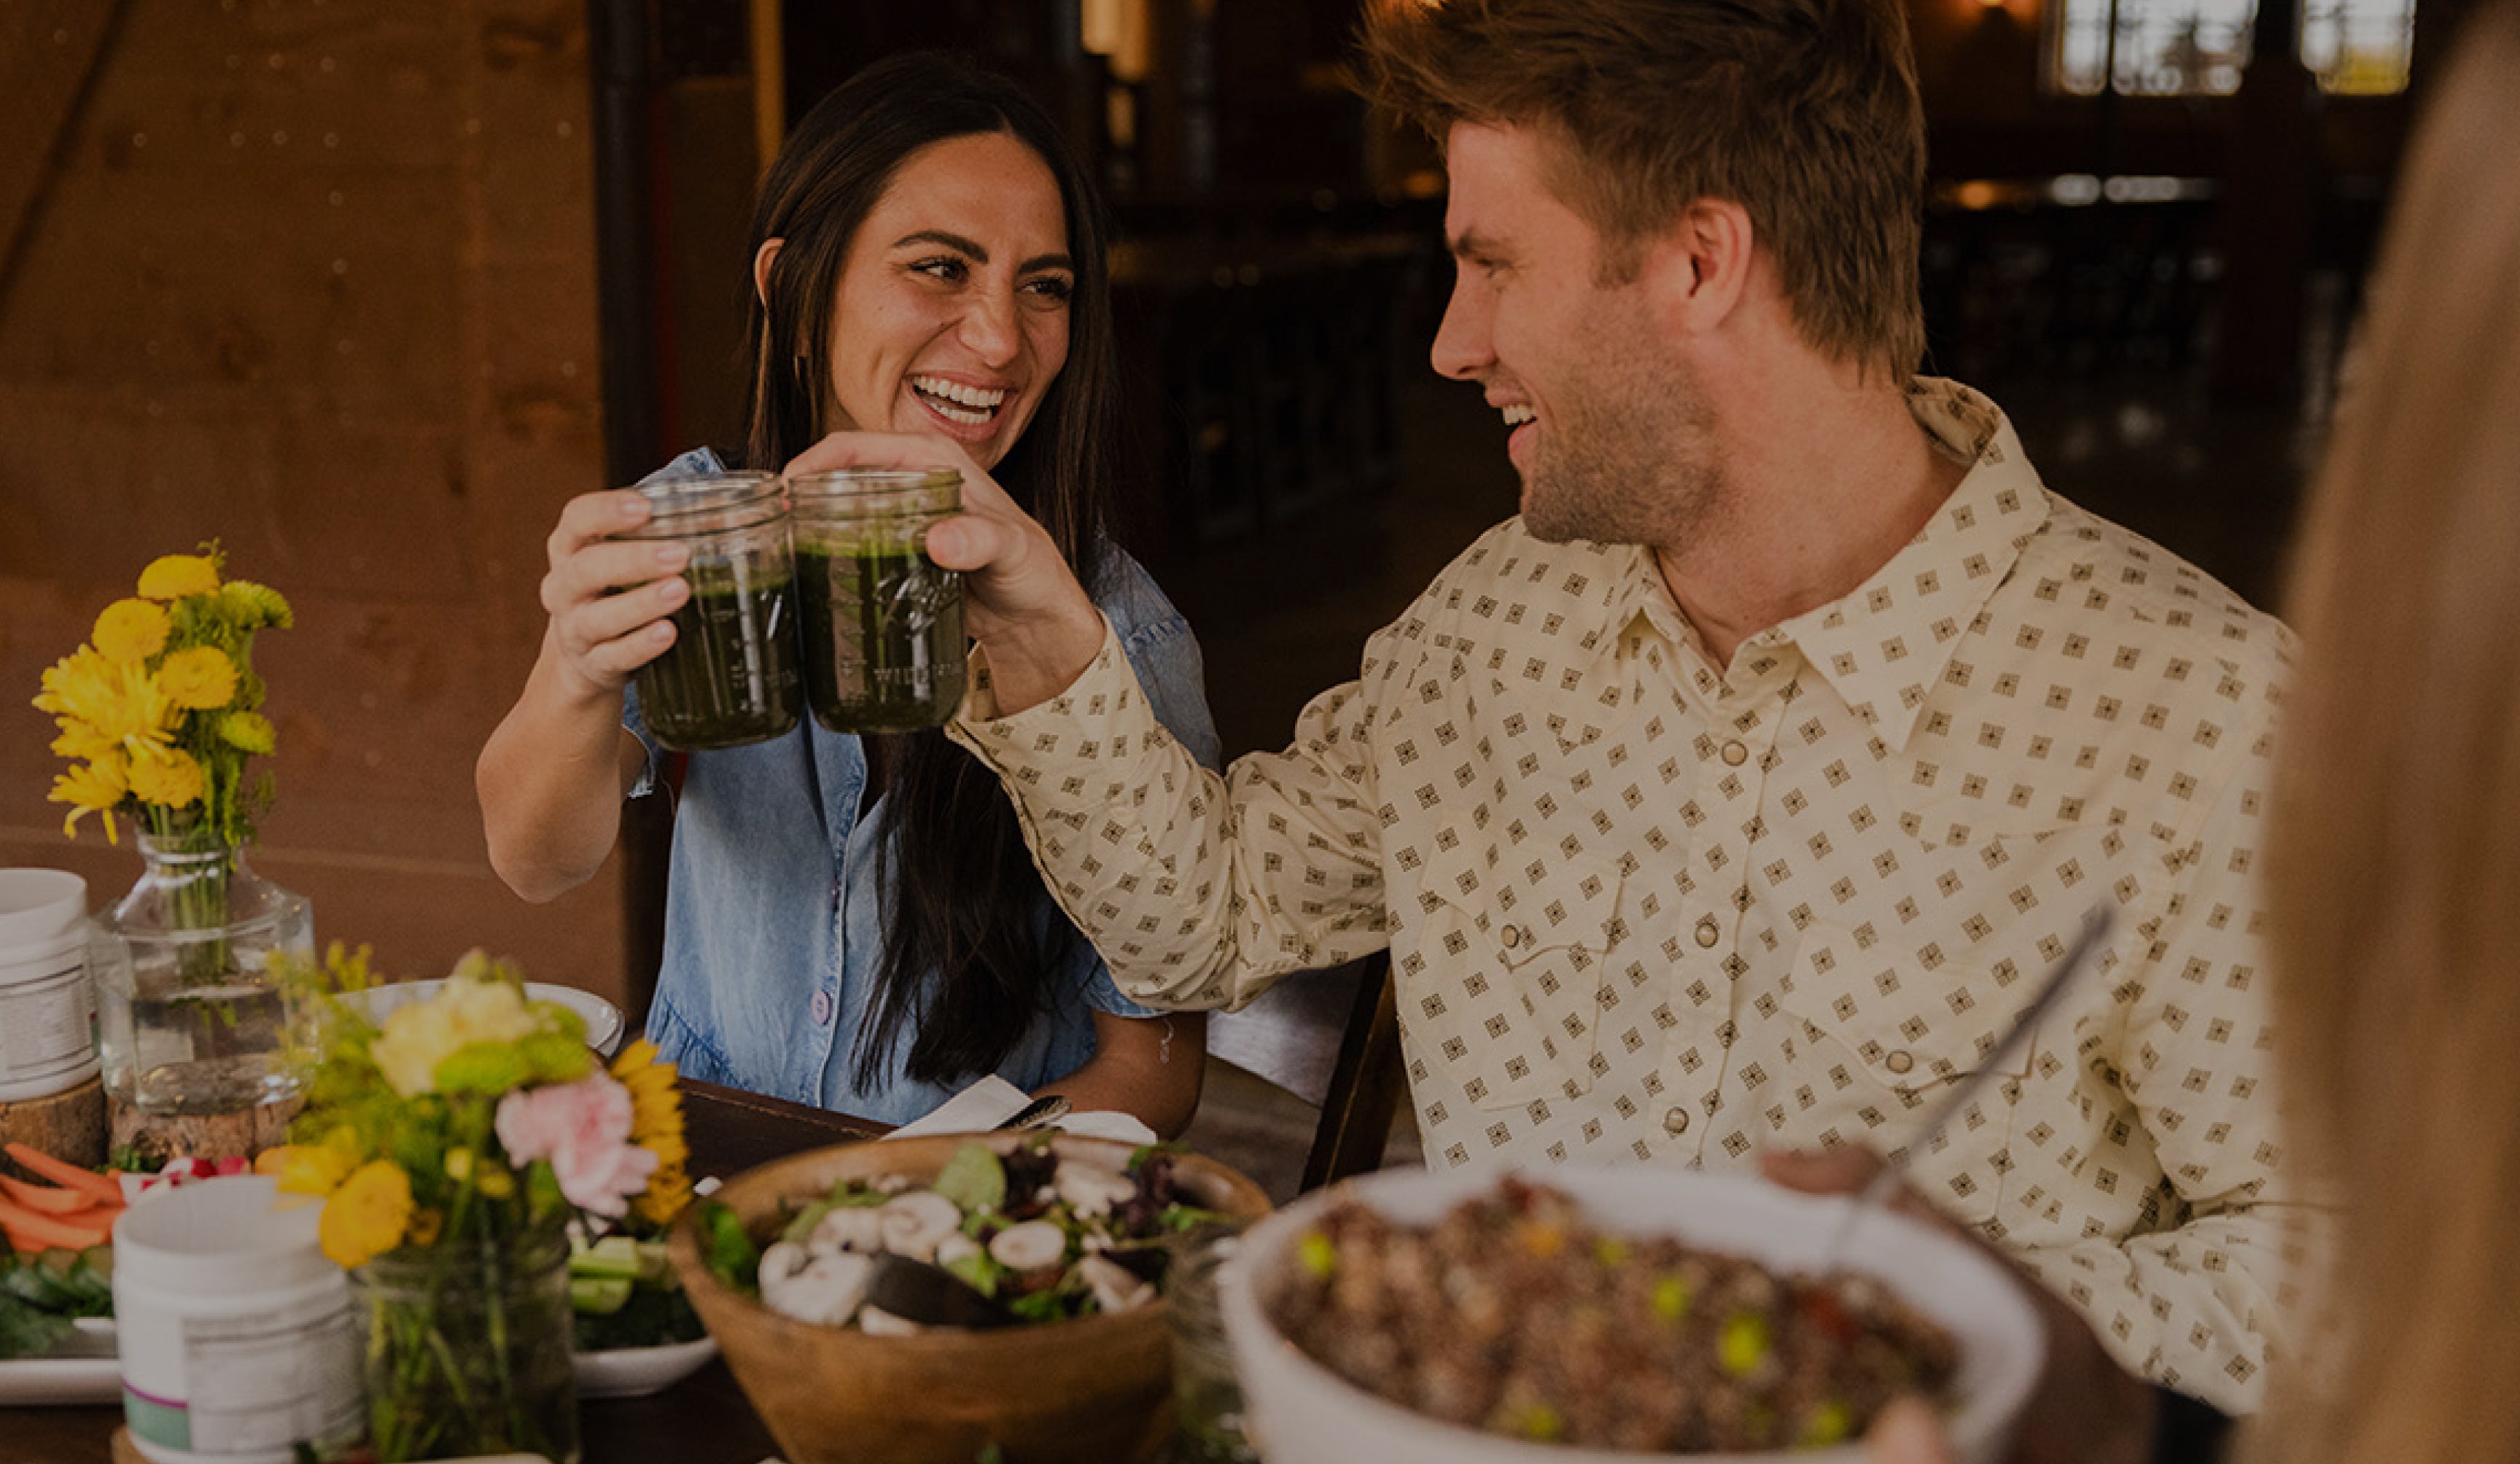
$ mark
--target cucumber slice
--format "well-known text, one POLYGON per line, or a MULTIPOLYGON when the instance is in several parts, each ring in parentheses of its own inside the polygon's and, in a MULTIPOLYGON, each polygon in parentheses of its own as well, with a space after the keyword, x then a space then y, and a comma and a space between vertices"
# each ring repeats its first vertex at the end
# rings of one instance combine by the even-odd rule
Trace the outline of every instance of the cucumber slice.
POLYGON ((629 1301, 634 1283, 629 1276, 596 1276, 578 1275, 571 1278, 569 1288, 572 1309, 580 1314, 608 1315, 618 1312, 629 1301))
POLYGON ((638 1275, 641 1264, 636 1242, 627 1235, 611 1235, 572 1254, 568 1267, 572 1278, 618 1279, 628 1280, 638 1275))

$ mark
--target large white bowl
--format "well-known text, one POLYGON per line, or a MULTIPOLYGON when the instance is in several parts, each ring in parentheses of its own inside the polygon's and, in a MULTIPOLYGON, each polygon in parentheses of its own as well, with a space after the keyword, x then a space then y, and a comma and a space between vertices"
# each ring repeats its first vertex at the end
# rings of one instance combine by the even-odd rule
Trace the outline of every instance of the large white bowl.
MULTIPOLYGON (((1427 1225, 1465 1200, 1493 1191, 1502 1176, 1495 1173, 1395 1172, 1371 1176, 1307 1196, 1253 1227, 1219 1272, 1223 1314, 1245 1397, 1245 1428, 1264 1458, 1282 1464, 1622 1464, 1661 1456, 1525 1442, 1466 1429, 1408 1410, 1355 1387, 1299 1352, 1271 1318, 1293 1268, 1292 1251, 1326 1207, 1340 1197, 1356 1198, 1397 1222, 1427 1225)), ((1959 1351, 1956 1408, 1945 1420, 1960 1458, 1972 1464, 1996 1460, 2042 1369, 2045 1334, 2019 1280, 1992 1257, 1915 1221, 1879 1212, 1866 1215, 1847 1238, 1841 1268, 1876 1276, 1954 1335, 1959 1351)), ((1793 1194, 1750 1178, 1643 1168, 1526 1170, 1521 1177, 1570 1194, 1595 1227, 1627 1237, 1673 1236, 1701 1247, 1756 1260, 1780 1272, 1817 1270, 1849 1201, 1793 1194)), ((1784 1454, 1690 1456, 1704 1464, 1792 1459, 1797 1464, 1862 1464, 1860 1445, 1784 1454)))
MULTIPOLYGON (((587 1045, 607 1059, 614 1056, 624 1038, 625 1020, 621 1011, 607 999, 579 989, 551 984, 527 982, 523 993, 529 999, 551 1001, 571 1008, 585 1021, 587 1045)), ((443 978, 392 983, 369 988, 352 996, 365 1001, 370 1019, 381 1025, 390 1013, 401 1006, 428 999, 444 983, 443 978)))

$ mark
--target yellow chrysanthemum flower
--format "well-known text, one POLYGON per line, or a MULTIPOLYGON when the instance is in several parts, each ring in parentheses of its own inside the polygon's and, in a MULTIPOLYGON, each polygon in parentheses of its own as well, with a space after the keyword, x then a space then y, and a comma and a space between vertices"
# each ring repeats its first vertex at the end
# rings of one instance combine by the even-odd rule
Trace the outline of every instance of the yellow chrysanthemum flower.
POLYGON ((160 687, 175 705, 188 710, 205 710, 225 706, 235 698, 240 676, 235 662, 216 646, 197 646, 169 653, 162 661, 158 674, 160 687))
POLYGON ((216 565, 207 555, 162 555, 146 567, 138 580, 138 593, 146 599, 163 601, 219 592, 220 584, 216 565))
POLYGON ((111 814, 129 791, 125 766, 117 753, 108 751, 96 760, 78 764, 58 776, 47 800, 71 806, 63 825, 66 836, 75 837, 77 821, 90 813, 101 816, 111 842, 117 844, 119 839, 111 814))
POLYGON ((139 664, 112 664, 90 647, 85 646, 42 673, 42 690, 32 703, 38 710, 86 724, 104 741, 118 747, 135 761, 166 755, 180 713, 152 674, 139 664))
POLYGON ((276 730, 267 718, 257 712, 233 712, 219 720, 218 731, 220 738, 229 745, 250 754, 268 754, 274 751, 276 744, 276 730))
POLYGON ((172 631, 172 621, 163 607, 145 599, 125 599, 109 605, 98 617, 91 636, 94 646, 106 659, 118 663, 138 662, 159 653, 172 631))
POLYGON ((411 1222, 414 1205, 409 1176, 390 1160, 372 1160, 351 1173, 326 1203, 319 1220, 319 1240, 325 1255, 346 1268, 355 1267, 401 1245, 411 1222))
POLYGON ((256 1157, 255 1173, 276 1175, 280 1193, 321 1197, 332 1195, 342 1183, 352 1170, 350 1159, 330 1144, 287 1144, 256 1157))
POLYGON ((111 755, 119 757, 120 745, 91 726, 74 718, 57 718, 60 732, 49 748, 56 755, 72 760, 95 760, 111 755))
POLYGON ((136 759, 129 766, 128 777, 130 794, 142 802, 172 808, 188 807, 202 799, 205 789, 205 777, 201 765, 188 754, 170 749, 160 757, 136 759))
POLYGON ((293 624, 293 613, 288 600, 278 591, 250 581, 231 580, 219 589, 222 611, 241 629, 267 627, 289 629, 293 624))

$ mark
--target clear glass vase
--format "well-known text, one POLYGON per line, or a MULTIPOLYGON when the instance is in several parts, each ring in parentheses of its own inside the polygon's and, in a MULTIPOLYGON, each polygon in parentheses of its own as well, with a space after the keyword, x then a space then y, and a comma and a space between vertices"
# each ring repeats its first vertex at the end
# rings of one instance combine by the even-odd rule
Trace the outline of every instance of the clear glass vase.
POLYGON ((119 1102, 152 1115, 231 1114, 295 1098, 298 1081, 280 1059, 289 1026, 281 984, 271 966, 275 954, 312 956, 311 916, 307 901, 252 873, 240 847, 224 843, 210 828, 191 827, 136 835, 145 867, 141 880, 99 923, 103 933, 91 954, 97 979, 102 1068, 108 1092, 119 1102))
POLYGON ((446 1239, 428 1247, 407 1247, 379 1257, 352 1272, 367 1317, 366 1372, 372 1451, 379 1463, 514 1453, 536 1454, 557 1464, 576 1464, 580 1457, 565 1234, 556 1225, 503 1241, 446 1239))

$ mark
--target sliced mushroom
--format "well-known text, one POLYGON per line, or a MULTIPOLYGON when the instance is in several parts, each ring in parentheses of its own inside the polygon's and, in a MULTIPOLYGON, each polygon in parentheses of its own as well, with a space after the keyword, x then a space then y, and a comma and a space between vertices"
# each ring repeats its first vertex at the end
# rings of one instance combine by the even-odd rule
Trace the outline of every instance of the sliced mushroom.
POLYGON ((828 1212, 808 1238, 807 1245, 817 1249, 872 1254, 885 1250, 881 1210, 870 1207, 834 1208, 828 1212))
POLYGON ((997 1234, 989 1243, 990 1256, 1000 1264, 1017 1272, 1033 1271, 1057 1264, 1065 1257, 1066 1235, 1057 1223, 1047 1220, 1033 1220, 1011 1226, 997 1234))
POLYGON ((920 1324, 877 1308, 867 1307, 860 1312, 859 1321, 860 1329, 870 1336, 909 1336, 926 1330, 920 1324))
POLYGON ((1106 1314, 1129 1310, 1152 1301, 1156 1295, 1153 1287, 1125 1266, 1097 1254, 1080 1262, 1078 1271, 1090 1287, 1098 1308, 1106 1314))
POLYGON ((771 1245, 763 1252, 758 1266, 758 1283, 766 1287, 775 1280, 783 1280, 803 1270, 810 1263, 811 1257, 803 1246, 781 1240, 771 1245))
POLYGON ((1113 1169, 1069 1157, 1060 1164, 1054 1180, 1057 1193, 1080 1218, 1091 1219, 1105 1215, 1136 1196, 1136 1183, 1113 1169))
POLYGON ((958 1231, 942 1239, 936 1249, 932 1260, 937 1266, 949 1266, 957 1261, 983 1253, 984 1248, 979 1242, 958 1231))
MULTIPOLYGON (((808 1254, 807 1264, 773 1277, 766 1253, 760 1278, 764 1304, 782 1314, 805 1321, 832 1326, 846 1325, 859 1310, 874 1264, 869 1257, 834 1252, 819 1254, 808 1254)), ((797 1249, 783 1243, 771 1251, 797 1249)))
POLYGON ((932 1261, 937 1247, 946 1237, 959 1231, 963 1219, 961 1210, 950 1200, 932 1191, 922 1190, 900 1195, 879 1208, 882 1249, 921 1261, 932 1261))

